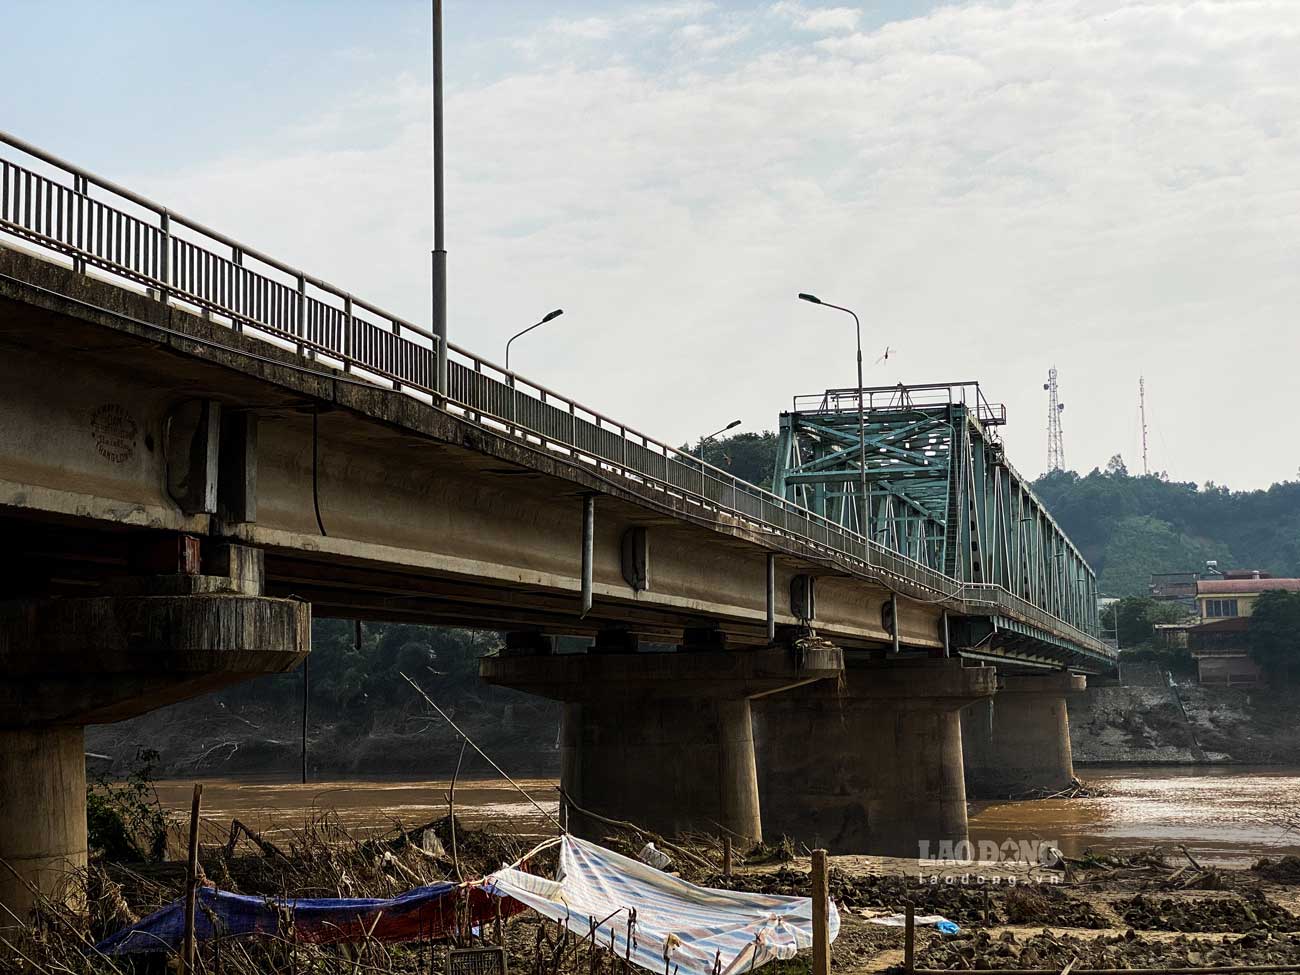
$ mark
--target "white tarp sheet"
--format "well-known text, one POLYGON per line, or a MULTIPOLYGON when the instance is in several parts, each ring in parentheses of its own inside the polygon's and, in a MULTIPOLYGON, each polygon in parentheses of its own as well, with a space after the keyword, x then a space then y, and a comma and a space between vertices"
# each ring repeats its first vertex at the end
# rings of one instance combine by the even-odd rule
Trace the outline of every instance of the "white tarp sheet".
MULTIPOLYGON (((561 841, 559 879, 550 880, 507 867, 487 877, 487 889, 518 900, 582 937, 588 936, 593 921, 601 923, 597 937, 603 946, 612 942, 619 957, 627 953, 629 908, 636 911, 631 960, 644 969, 670 975, 712 975, 719 953, 723 975, 751 970, 775 959, 785 959, 812 945, 811 898, 744 893, 702 888, 591 843, 565 835, 561 841)), ((839 931, 839 915, 832 902, 829 908, 829 936, 833 941, 839 931)))

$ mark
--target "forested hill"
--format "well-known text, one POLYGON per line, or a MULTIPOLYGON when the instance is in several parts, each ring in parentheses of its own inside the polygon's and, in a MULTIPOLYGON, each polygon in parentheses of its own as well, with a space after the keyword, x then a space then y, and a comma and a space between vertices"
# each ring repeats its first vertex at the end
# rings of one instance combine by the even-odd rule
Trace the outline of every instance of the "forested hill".
MULTIPOLYGON (((1103 471, 1095 469, 1084 477, 1072 471, 1053 472, 1038 479, 1033 486, 1059 523, 1098 573, 1101 592, 1117 596, 1146 594, 1152 572, 1203 571, 1206 560, 1217 560, 1221 568, 1261 569, 1277 575, 1300 576, 1300 480, 1278 483, 1266 490, 1242 492, 1211 484, 1201 487, 1154 476, 1131 477, 1118 456, 1103 471)), ((771 431, 710 440, 704 444, 704 459, 758 485, 770 486, 775 461, 776 437, 771 431)))
POLYGON ((1277 483, 1266 490, 1234 491, 1210 483, 1199 489, 1195 484, 1171 481, 1155 476, 1131 477, 1117 457, 1104 472, 1096 469, 1084 477, 1070 471, 1056 471, 1039 478, 1033 486, 1056 519, 1098 573, 1101 592, 1117 596, 1146 594, 1151 572, 1202 571, 1206 560, 1217 560, 1221 568, 1261 569, 1277 575, 1300 576, 1300 480, 1277 483))

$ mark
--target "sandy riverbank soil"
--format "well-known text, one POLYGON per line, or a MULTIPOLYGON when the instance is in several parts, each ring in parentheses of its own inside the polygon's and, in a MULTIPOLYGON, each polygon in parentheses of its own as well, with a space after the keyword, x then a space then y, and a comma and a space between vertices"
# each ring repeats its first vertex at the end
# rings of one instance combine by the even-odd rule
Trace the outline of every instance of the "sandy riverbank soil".
MULTIPOLYGON (((857 856, 831 857, 830 890, 843 922, 832 952, 833 971, 848 973, 886 971, 902 964, 904 929, 873 923, 872 918, 902 913, 910 902, 918 915, 939 914, 960 926, 958 933, 942 934, 932 927, 917 928, 917 967, 954 970, 1038 968, 1147 967, 1240 964, 1300 964, 1300 859, 1291 857, 1246 870, 1207 869, 1179 850, 1157 849, 1133 856, 1091 854, 1066 860, 1060 870, 1017 861, 978 864, 857 856)), ((426 882, 481 875, 522 855, 529 841, 510 833, 457 828, 457 863, 450 859, 451 831, 448 819, 359 841, 326 816, 293 835, 279 834, 269 846, 243 835, 229 846, 228 823, 205 823, 199 859, 207 879, 224 889, 256 895, 307 896, 390 896, 426 882)), ((185 874, 182 863, 123 864, 94 862, 86 886, 92 918, 82 935, 59 936, 63 921, 40 926, 38 938, 13 943, 43 955, 53 972, 83 950, 77 939, 99 938, 180 895, 185 874)), ((710 838, 674 845, 657 838, 685 879, 708 886, 796 895, 810 893, 810 858, 795 856, 789 844, 752 851, 725 877, 720 844, 710 838)), ((561 948, 557 930, 526 912, 503 925, 511 971, 550 975, 625 975, 614 960, 584 957, 578 947, 561 948)), ((273 944, 248 948, 248 971, 311 970, 314 957, 329 971, 336 949, 302 947, 289 959, 273 944)), ((428 971, 430 945, 373 948, 368 964, 371 970, 398 972, 428 971)), ((605 844, 633 855, 648 836, 623 834, 603 838, 605 844)), ((770 969, 774 975, 803 975, 810 960, 804 955, 770 969)), ((538 873, 549 874, 555 867, 553 849, 531 861, 538 873)))

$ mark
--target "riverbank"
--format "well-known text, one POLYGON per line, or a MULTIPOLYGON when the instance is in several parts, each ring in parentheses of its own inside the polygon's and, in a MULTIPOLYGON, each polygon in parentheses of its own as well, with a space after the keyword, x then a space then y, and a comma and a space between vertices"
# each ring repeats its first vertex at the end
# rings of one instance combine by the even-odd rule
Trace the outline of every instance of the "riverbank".
MULTIPOLYGON (((1220 867, 1246 867, 1261 857, 1300 853, 1300 837, 1290 825, 1290 811, 1300 807, 1300 768, 1245 768, 1234 766, 1170 767, 1123 766, 1083 771, 1090 796, 969 804, 970 835, 973 842, 1047 841, 1072 856, 1083 856, 1090 847, 1130 854, 1157 846, 1185 847, 1200 861, 1220 867)), ((234 817, 269 836, 289 835, 311 820, 326 814, 353 835, 366 837, 390 830, 394 822, 424 823, 447 814, 450 784, 447 778, 339 778, 301 783, 280 777, 205 778, 205 819, 226 829, 234 817)), ((492 824, 528 836, 550 835, 554 830, 541 812, 503 779, 486 777, 480 766, 465 769, 456 787, 456 814, 472 826, 492 824)), ((177 823, 189 813, 192 779, 170 779, 155 783, 162 805, 177 823)), ((534 776, 517 780, 546 813, 558 817, 558 778, 534 776)), ((173 850, 184 846, 178 831, 172 837, 173 850)))
MULTIPOLYGON (((1300 964, 1300 859, 1269 863, 1264 869, 1228 870, 1205 865, 1183 852, 1165 848, 1129 855, 1093 853, 1044 866, 1037 859, 966 863, 859 856, 830 857, 830 892, 840 911, 841 931, 832 949, 832 968, 839 973, 884 972, 901 964, 905 937, 901 927, 878 923, 913 907, 917 916, 936 915, 958 926, 947 934, 928 924, 917 928, 917 966, 950 970, 1091 967, 1117 968, 1230 964, 1300 964)), ((476 830, 445 818, 426 824, 411 823, 362 840, 326 815, 278 837, 232 838, 223 823, 204 817, 198 860, 205 877, 225 891, 263 897, 335 896, 390 897, 418 885, 482 875, 523 854, 530 842, 496 824, 476 830)), ((8 937, 0 951, 1 970, 11 951, 21 951, 27 969, 50 971, 89 971, 85 945, 180 897, 184 880, 183 863, 123 864, 93 862, 86 878, 89 919, 76 921, 54 908, 40 924, 8 937)), ((212 943, 200 946, 200 960, 208 969, 235 973, 336 970, 356 964, 379 974, 429 971, 435 949, 427 942, 323 946, 264 936, 225 945, 223 957, 212 943)), ((807 896, 811 886, 809 861, 777 846, 740 853, 733 873, 725 875, 722 844, 702 837, 685 848, 635 830, 618 830, 598 841, 632 856, 650 838, 674 857, 669 869, 702 886, 807 896)), ((506 947, 510 971, 547 975, 623 971, 612 960, 580 951, 571 938, 563 954, 552 953, 560 943, 555 926, 526 911, 484 928, 480 938, 506 947)), ((800 975, 809 969, 804 955, 771 971, 800 975)), ((554 849, 530 861, 544 875, 555 869, 554 849)))
MULTIPOLYGON (((1082 771, 1093 765, 1300 765, 1300 725, 1292 720, 1292 695, 1267 689, 1211 688, 1184 681, 1170 685, 1163 672, 1146 665, 1129 665, 1122 686, 1095 680, 1086 691, 1068 697, 1073 760, 1082 771)), ((215 693, 119 723, 87 728, 87 752, 105 757, 92 759, 91 774, 123 775, 131 770, 141 749, 158 751, 157 774, 178 777, 220 777, 255 774, 296 778, 302 763, 302 688, 284 679, 252 701, 215 693)), ((414 694, 404 708, 356 706, 341 711, 318 707, 308 713, 308 771, 313 778, 387 775, 414 778, 451 775, 459 756, 459 740, 443 720, 428 714, 414 694)), ((501 688, 475 684, 472 693, 444 691, 438 700, 482 747, 507 768, 524 775, 551 776, 559 772, 559 704, 501 688)))
POLYGON ((1074 762, 1081 768, 1095 764, 1117 765, 1203 764, 1300 765, 1300 726, 1293 721, 1294 694, 1265 688, 1252 689, 1207 687, 1185 680, 1169 683, 1162 672, 1142 673, 1125 674, 1126 685, 1107 685, 1098 680, 1085 691, 1067 699, 1074 762))

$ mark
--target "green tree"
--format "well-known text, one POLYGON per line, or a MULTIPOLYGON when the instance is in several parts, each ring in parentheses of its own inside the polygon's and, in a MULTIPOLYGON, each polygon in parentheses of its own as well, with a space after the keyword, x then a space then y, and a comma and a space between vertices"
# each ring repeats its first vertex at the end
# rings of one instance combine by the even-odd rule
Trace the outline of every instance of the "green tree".
POLYGON ((1222 563, 1231 563, 1231 554, 1225 546, 1217 546, 1188 536, 1166 521, 1149 515, 1134 515, 1115 521, 1103 552, 1102 567, 1099 573, 1099 587, 1106 592, 1137 595, 1148 591, 1152 573, 1200 570, 1208 559, 1216 558, 1222 563))
MULTIPOLYGON (((770 488, 774 471, 777 437, 771 430, 758 433, 742 433, 727 437, 719 437, 706 441, 703 448, 703 458, 707 463, 726 471, 743 480, 766 489, 770 488)), ((699 441, 692 445, 683 445, 680 450, 693 454, 699 453, 699 441)))
POLYGON ((1274 682, 1294 683, 1300 680, 1300 592, 1270 591, 1262 594, 1256 601, 1247 629, 1247 645, 1251 656, 1274 682))
POLYGON ((1152 572, 1201 570, 1206 559, 1216 559, 1222 568, 1257 568, 1279 576, 1300 576, 1300 480, 1284 481, 1262 491, 1234 492, 1222 485, 1173 482, 1162 476, 1129 476, 1118 457, 1106 472, 1096 469, 1084 476, 1072 471, 1054 471, 1041 477, 1033 486, 1052 514, 1099 574, 1101 590, 1119 595, 1145 595, 1152 572))
POLYGON ((1174 603, 1161 602, 1145 596, 1133 596, 1122 598, 1106 607, 1100 616, 1103 632, 1111 633, 1115 632, 1115 621, 1117 612, 1119 619, 1119 642, 1121 647, 1128 648, 1151 645, 1154 641, 1154 628, 1156 624, 1180 623, 1187 619, 1190 615, 1186 609, 1174 603))

